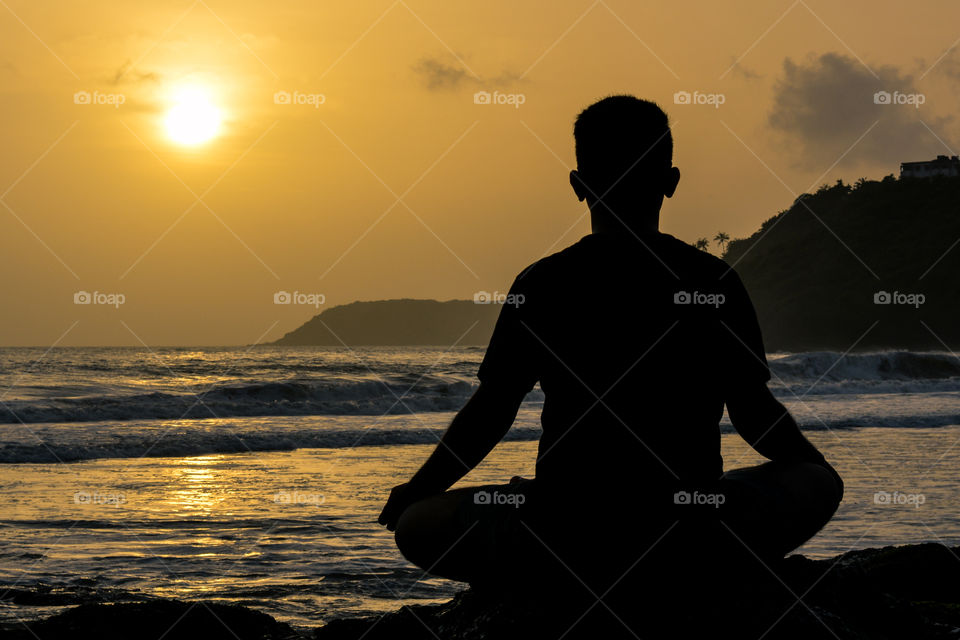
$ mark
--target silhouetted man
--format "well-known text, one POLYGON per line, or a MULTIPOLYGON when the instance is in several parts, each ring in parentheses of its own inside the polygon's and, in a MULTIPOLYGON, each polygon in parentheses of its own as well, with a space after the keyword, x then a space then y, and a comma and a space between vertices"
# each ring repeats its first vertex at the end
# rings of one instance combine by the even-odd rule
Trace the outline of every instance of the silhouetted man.
POLYGON ((833 515, 843 495, 843 482, 767 388, 770 375, 755 312, 740 278, 725 262, 657 230, 663 198, 673 196, 681 174, 672 164, 673 143, 668 118, 656 104, 629 96, 612 96, 593 104, 578 116, 574 129, 577 169, 569 174, 574 193, 590 207, 592 232, 577 243, 528 267, 516 278, 510 291, 516 304, 504 304, 479 372, 480 386, 453 421, 438 447, 410 481, 394 488, 379 520, 396 533, 397 547, 412 562, 436 575, 475 583, 532 570, 531 558, 562 558, 563 565, 589 571, 600 565, 618 575, 636 558, 677 536, 686 522, 686 543, 704 546, 727 530, 730 545, 741 545, 757 558, 777 560, 812 537, 833 515), (542 432, 534 480, 514 479, 510 484, 447 490, 485 457, 508 431, 524 398, 538 381, 543 391, 542 432), (723 473, 719 427, 725 404, 735 429, 770 463, 723 473))

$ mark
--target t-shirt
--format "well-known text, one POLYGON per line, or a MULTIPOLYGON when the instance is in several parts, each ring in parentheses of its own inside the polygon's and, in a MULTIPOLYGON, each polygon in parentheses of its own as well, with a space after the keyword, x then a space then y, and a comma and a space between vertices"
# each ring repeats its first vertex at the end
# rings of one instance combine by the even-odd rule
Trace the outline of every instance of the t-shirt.
POLYGON ((544 397, 536 474, 539 485, 583 499, 583 491, 611 491, 621 498, 638 490, 674 488, 714 480, 723 473, 719 426, 727 391, 743 385, 767 382, 770 376, 756 314, 739 276, 724 261, 666 234, 651 232, 640 235, 590 234, 564 250, 536 262, 517 276, 503 305, 488 348, 477 375, 481 381, 512 385, 528 392, 539 381, 544 397))

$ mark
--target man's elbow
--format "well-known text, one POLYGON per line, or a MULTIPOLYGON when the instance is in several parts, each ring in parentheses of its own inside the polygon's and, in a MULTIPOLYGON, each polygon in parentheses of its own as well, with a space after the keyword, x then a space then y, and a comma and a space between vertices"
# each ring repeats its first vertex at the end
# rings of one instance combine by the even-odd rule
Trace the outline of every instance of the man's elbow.
POLYGON ((524 399, 526 392, 515 386, 503 383, 493 382, 482 382, 468 402, 467 406, 474 405, 489 413, 515 413, 524 399))
POLYGON ((487 428, 496 427, 505 433, 511 425, 525 396, 525 392, 508 386, 494 383, 482 382, 471 398, 459 413, 458 417, 467 420, 480 423, 487 428))
POLYGON ((752 437, 757 438, 761 437, 764 431, 774 426, 787 415, 787 411, 783 404, 775 398, 764 382, 729 392, 725 401, 728 414, 733 425, 749 442, 752 437))

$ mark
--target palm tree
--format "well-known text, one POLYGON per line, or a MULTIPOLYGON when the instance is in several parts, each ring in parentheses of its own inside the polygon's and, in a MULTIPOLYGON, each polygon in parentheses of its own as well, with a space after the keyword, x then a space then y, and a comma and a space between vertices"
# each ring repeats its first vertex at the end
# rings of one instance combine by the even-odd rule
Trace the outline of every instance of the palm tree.
POLYGON ((709 239, 705 238, 698 238, 694 244, 695 248, 705 251, 709 251, 709 239))
POLYGON ((724 232, 720 231, 714 236, 714 241, 720 246, 721 254, 725 252, 726 243, 730 240, 730 236, 724 232))

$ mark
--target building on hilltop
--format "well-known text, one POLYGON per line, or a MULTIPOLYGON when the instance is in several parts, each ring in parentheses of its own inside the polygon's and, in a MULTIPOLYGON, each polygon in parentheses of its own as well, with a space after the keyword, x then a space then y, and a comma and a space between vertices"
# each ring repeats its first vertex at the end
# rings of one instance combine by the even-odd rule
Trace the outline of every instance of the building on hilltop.
POLYGON ((937 176, 960 177, 960 159, 957 155, 952 156, 938 155, 935 160, 914 162, 907 162, 901 163, 900 174, 900 178, 925 178, 937 176))

